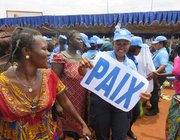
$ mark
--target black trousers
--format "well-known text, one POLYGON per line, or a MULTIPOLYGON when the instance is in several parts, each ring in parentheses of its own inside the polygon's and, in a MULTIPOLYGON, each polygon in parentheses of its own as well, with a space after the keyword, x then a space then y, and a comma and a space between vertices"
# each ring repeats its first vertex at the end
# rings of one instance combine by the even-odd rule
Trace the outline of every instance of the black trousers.
POLYGON ((130 114, 129 112, 125 112, 121 110, 116 108, 105 101, 96 95, 92 93, 91 96, 90 116, 90 126, 95 130, 96 136, 96 140, 109 140, 110 138, 110 133, 111 135, 112 140, 126 140, 127 134, 130 124, 130 114), (110 132, 111 129, 111 134, 110 132))
POLYGON ((133 124, 134 123, 135 123, 140 114, 140 101, 139 101, 130 112, 130 117, 131 119, 129 131, 130 131, 133 124))
POLYGON ((150 102, 152 106, 151 105, 151 110, 155 112, 156 113, 160 112, 159 111, 158 103, 159 101, 159 97, 160 87, 163 83, 165 81, 165 77, 160 77, 162 78, 154 79, 154 88, 151 94, 152 95, 150 99, 150 102))

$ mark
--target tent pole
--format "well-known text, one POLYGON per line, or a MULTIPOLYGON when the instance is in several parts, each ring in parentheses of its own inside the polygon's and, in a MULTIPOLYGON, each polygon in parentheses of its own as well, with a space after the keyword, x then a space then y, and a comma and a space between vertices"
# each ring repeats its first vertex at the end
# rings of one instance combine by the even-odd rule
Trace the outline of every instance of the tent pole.
POLYGON ((109 14, 109 1, 107 0, 107 14, 109 14))
POLYGON ((151 12, 153 8, 153 0, 151 0, 151 12))

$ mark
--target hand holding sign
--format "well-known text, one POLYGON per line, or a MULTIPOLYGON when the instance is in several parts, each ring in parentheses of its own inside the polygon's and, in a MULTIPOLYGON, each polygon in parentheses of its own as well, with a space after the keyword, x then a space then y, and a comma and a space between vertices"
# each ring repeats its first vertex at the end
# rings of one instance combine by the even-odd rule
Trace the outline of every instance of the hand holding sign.
MULTIPOLYGON (((104 100, 108 102, 114 106, 124 111, 128 111, 132 109, 136 104, 139 101, 141 93, 144 93, 146 90, 148 85, 148 81, 143 77, 136 72, 135 72, 128 67, 120 63, 114 59, 107 55, 103 53, 101 53, 102 55, 101 56, 97 55, 93 62, 95 68, 88 70, 81 83, 81 85, 96 94, 104 100)), ((89 67, 89 64, 85 66, 89 67)))
POLYGON ((86 74, 86 68, 91 68, 89 69, 93 68, 93 64, 92 63, 89 59, 85 58, 82 58, 82 59, 79 65, 78 70, 79 74, 83 76, 86 74))

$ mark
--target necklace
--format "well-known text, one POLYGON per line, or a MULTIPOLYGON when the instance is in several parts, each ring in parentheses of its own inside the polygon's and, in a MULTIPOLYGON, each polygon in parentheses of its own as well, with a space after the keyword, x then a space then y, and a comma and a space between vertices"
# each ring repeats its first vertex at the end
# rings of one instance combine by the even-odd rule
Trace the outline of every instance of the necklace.
POLYGON ((19 81, 24 87, 28 88, 28 92, 31 92, 29 93, 33 92, 33 88, 32 87, 35 83, 37 79, 38 75, 37 77, 37 73, 35 78, 31 80, 32 81, 28 83, 30 84, 26 84, 22 83, 22 80, 18 77, 16 69, 18 68, 15 69, 13 68, 17 81, 19 81))

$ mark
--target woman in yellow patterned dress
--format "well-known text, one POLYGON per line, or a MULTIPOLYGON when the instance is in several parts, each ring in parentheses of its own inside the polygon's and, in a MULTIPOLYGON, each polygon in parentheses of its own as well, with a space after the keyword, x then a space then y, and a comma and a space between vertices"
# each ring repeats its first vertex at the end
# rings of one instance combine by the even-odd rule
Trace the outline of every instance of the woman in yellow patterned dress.
POLYGON ((85 138, 86 135, 90 136, 91 134, 87 126, 64 93, 65 91, 65 86, 59 79, 54 72, 48 69, 47 62, 49 54, 47 47, 47 42, 43 39, 41 34, 37 31, 31 29, 25 28, 17 28, 14 32, 12 36, 12 47, 11 60, 16 60, 18 65, 10 67, 8 70, 0 74, 0 139, 17 140, 53 140, 58 139, 56 131, 57 122, 53 120, 51 109, 56 99, 67 112, 71 115, 81 124, 82 128, 82 136, 85 138))

